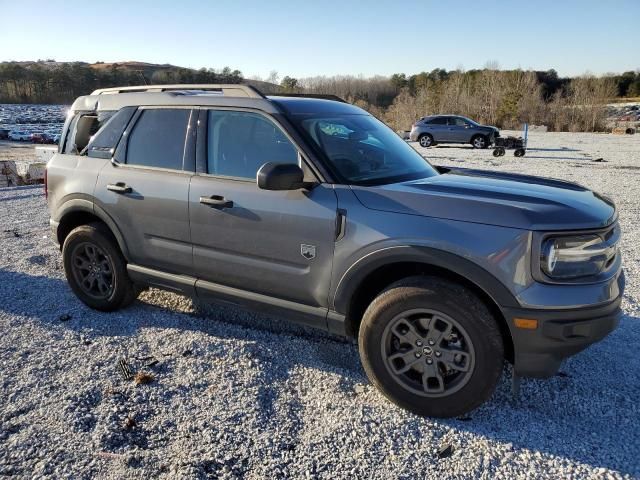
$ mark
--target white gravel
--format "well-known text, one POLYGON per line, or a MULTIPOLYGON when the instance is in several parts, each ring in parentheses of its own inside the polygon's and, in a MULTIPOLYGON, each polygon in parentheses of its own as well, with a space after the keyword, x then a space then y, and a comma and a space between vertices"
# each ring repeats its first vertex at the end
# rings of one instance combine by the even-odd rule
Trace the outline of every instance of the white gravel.
POLYGON ((368 382, 360 366, 356 348, 351 342, 268 318, 229 309, 216 309, 206 319, 195 314, 190 300, 151 289, 132 308, 112 314, 94 313, 75 298, 64 280, 60 255, 49 239, 47 214, 41 186, 0 189, 0 476, 70 478, 506 478, 630 478, 640 476, 640 408, 640 249, 638 233, 640 222, 640 136, 533 133, 526 158, 492 157, 491 152, 443 146, 420 151, 437 164, 508 170, 577 181, 616 199, 625 236, 622 245, 627 282, 622 324, 612 335, 565 363, 561 375, 546 381, 523 380, 520 400, 511 399, 508 367, 492 400, 463 419, 442 421, 419 418, 391 405, 368 382), (134 371, 144 369, 155 376, 154 383, 138 386, 121 378, 116 361, 126 356, 134 371), (453 445, 453 455, 440 459, 436 453, 445 444, 453 445), (158 359, 157 366, 142 368, 149 360, 135 360, 149 355, 158 359), (127 417, 136 425, 125 428, 127 417))

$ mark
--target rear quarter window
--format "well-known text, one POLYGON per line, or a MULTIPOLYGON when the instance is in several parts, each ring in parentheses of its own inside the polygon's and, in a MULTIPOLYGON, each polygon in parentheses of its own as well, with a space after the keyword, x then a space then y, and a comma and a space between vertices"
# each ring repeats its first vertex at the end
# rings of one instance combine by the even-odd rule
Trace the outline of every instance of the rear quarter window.
POLYGON ((136 110, 136 107, 125 107, 120 110, 108 120, 106 124, 99 130, 88 145, 88 156, 98 158, 111 158, 118 143, 125 129, 136 110))

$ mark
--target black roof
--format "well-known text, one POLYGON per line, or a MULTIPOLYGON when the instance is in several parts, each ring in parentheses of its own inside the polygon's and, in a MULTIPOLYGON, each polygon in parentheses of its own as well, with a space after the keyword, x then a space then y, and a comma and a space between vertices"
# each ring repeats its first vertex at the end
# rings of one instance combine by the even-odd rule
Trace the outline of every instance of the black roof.
POLYGON ((292 97, 272 95, 266 97, 288 113, 293 115, 316 114, 351 114, 368 115, 368 113, 362 109, 353 105, 338 100, 334 100, 306 97, 292 97))

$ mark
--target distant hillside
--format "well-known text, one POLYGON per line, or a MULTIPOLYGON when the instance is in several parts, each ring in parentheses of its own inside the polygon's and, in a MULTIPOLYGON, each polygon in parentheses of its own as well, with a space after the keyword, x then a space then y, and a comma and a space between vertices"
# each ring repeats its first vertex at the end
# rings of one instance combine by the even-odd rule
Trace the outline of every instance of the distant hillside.
POLYGON ((265 93, 279 92, 280 87, 271 83, 244 79, 241 71, 225 67, 220 70, 204 68, 198 70, 166 64, 157 64, 135 61, 112 62, 112 63, 99 62, 91 64, 86 62, 57 62, 50 60, 20 62, 0 62, 0 103, 71 103, 76 97, 89 93, 98 88, 152 84, 214 83, 244 83, 252 85, 265 93))

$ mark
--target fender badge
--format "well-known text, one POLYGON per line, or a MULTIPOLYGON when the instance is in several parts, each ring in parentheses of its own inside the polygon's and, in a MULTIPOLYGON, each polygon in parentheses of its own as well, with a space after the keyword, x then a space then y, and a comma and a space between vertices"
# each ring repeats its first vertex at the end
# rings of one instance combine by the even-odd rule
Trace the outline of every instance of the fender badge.
POLYGON ((301 244, 301 255, 305 258, 309 260, 315 258, 316 254, 316 247, 313 245, 301 244))

